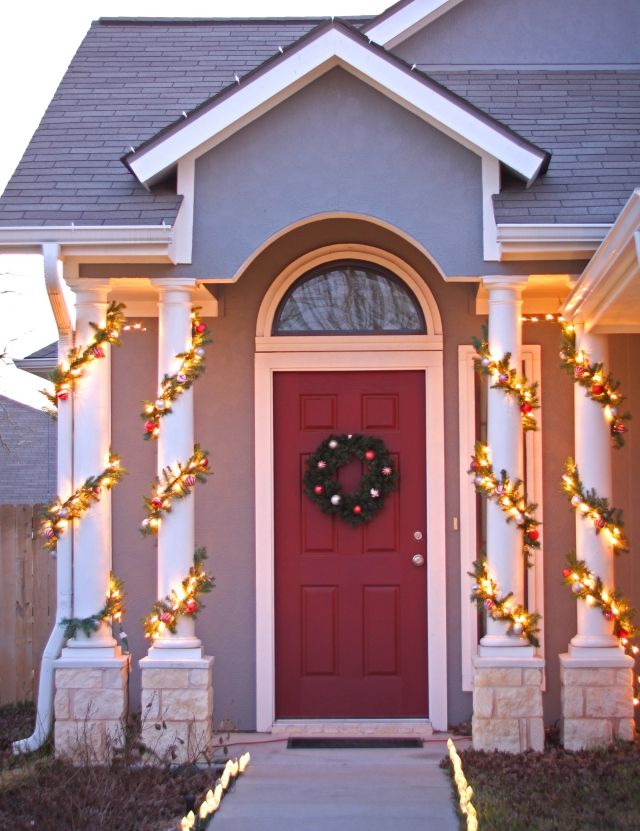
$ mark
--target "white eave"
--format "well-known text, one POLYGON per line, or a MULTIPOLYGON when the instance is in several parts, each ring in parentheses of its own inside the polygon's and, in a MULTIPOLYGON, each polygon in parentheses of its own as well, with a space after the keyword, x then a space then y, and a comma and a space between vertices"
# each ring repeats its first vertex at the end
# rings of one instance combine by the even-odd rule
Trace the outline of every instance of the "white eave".
POLYGON ((459 4, 463 0, 411 0, 411 2, 401 2, 392 7, 364 27, 362 31, 373 41, 389 50, 410 37, 459 4))
POLYGON ((539 224, 497 224, 497 238, 499 249, 499 259, 503 261, 526 260, 580 260, 589 259, 598 248, 612 227, 610 224, 539 224))
POLYGON ((173 237, 173 227, 165 224, 150 226, 146 225, 132 226, 77 226, 73 225, 55 226, 14 226, 0 227, 0 253, 41 253, 43 244, 52 243, 60 245, 60 256, 65 259, 82 258, 86 263, 94 256, 105 262, 123 259, 143 259, 147 262, 172 262, 170 248, 173 237))
POLYGON ((640 188, 633 193, 620 215, 584 271, 564 305, 563 314, 570 319, 584 325, 586 330, 601 333, 621 333, 640 332, 640 188))
POLYGON ((126 162, 138 180, 147 186, 186 157, 192 161, 335 67, 341 67, 477 154, 491 156, 510 168, 528 183, 533 181, 547 161, 547 154, 465 103, 435 83, 431 82, 376 46, 369 45, 360 35, 336 20, 242 81, 232 90, 222 94, 126 157, 126 162))

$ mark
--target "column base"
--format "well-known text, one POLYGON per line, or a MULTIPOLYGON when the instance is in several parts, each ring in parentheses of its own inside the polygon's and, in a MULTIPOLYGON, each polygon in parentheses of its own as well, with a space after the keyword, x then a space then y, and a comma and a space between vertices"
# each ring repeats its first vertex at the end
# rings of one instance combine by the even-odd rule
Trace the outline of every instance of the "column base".
POLYGON ((81 655, 68 657, 68 649, 63 650, 63 656, 55 662, 54 743, 56 756, 94 764, 108 762, 113 751, 122 746, 128 709, 128 682, 130 666, 130 655, 122 656, 119 649, 111 651, 111 657, 101 656, 97 658, 88 654, 91 650, 77 650, 81 655))
POLYGON ((561 740, 565 749, 573 751, 607 746, 616 740, 634 740, 633 659, 618 649, 577 649, 570 647, 570 653, 560 655, 561 675, 561 703, 562 707, 561 740), (606 655, 594 655, 584 656, 584 652, 609 653, 606 655))
POLYGON ((149 763, 186 762, 194 763, 202 758, 209 758, 212 744, 213 692, 213 668, 214 658, 208 656, 191 658, 184 654, 192 650, 172 650, 183 654, 170 658, 164 656, 171 650, 163 649, 153 652, 153 647, 148 656, 140 661, 142 676, 142 740, 149 753, 149 763))
POLYGON ((474 662, 474 682, 472 732, 474 749, 488 751, 496 750, 513 753, 520 753, 530 749, 540 752, 544 749, 544 730, 541 692, 544 663, 543 659, 525 656, 519 657, 477 657, 474 662))

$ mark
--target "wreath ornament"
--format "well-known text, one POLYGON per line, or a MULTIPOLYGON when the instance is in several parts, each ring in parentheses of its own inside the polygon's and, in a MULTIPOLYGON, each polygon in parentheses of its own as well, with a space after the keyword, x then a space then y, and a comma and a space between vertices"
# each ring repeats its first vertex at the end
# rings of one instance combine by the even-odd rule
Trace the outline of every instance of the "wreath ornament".
POLYGON ((354 526, 369 522, 383 507, 387 495, 397 488, 398 474, 392 457, 381 439, 367 435, 357 434, 331 434, 319 446, 313 455, 307 459, 304 480, 304 492, 325 514, 337 517, 354 526), (345 494, 336 476, 338 469, 349 463, 356 456, 366 468, 358 487, 354 493, 345 494))

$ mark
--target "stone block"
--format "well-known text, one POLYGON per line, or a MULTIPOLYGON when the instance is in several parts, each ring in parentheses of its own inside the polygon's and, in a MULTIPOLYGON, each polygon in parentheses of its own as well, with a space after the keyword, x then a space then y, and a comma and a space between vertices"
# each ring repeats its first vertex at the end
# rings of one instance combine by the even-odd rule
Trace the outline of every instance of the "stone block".
POLYGON ((617 725, 614 721, 614 727, 613 731, 616 738, 623 741, 633 741, 635 738, 635 725, 633 720, 629 718, 618 720, 617 725))
POLYGON ((494 699, 494 691, 492 687, 475 687, 473 695, 473 714, 481 718, 489 718, 493 715, 494 699))
POLYGON ((521 746, 520 723, 518 718, 494 718, 488 719, 478 718, 474 715, 472 722, 473 747, 477 750, 489 751, 498 750, 505 752, 519 753, 525 749, 521 746))
POLYGON ((54 712, 56 720, 65 720, 70 718, 70 711, 69 690, 65 688, 56 689, 54 703, 54 712))
POLYGON ((633 677, 634 673, 633 669, 629 668, 630 669, 616 669, 616 679, 615 681, 616 685, 626 685, 633 686, 633 677))
POLYGON ((505 686, 521 686, 522 682, 522 668, 509 668, 495 667, 487 668, 483 667, 475 670, 474 681, 474 686, 490 686, 494 687, 505 686))
POLYGON ((88 721, 65 720, 55 722, 54 738, 55 752, 57 758, 67 758, 79 764, 86 763, 91 764, 104 761, 106 756, 105 747, 105 737, 104 722, 88 721))
POLYGON ((148 720, 154 720, 159 718, 160 714, 160 691, 153 689, 143 689, 141 696, 141 717, 143 721, 148 720))
POLYGON ((616 678, 616 669, 604 667, 574 668, 563 667, 563 676, 562 681, 566 687, 575 685, 586 686, 614 686, 616 678))
POLYGON ((120 689, 99 690, 81 689, 74 690, 72 698, 72 711, 74 719, 83 720, 117 720, 123 718, 126 713, 126 702, 124 690, 120 689))
POLYGON ((189 686, 204 687, 209 685, 211 680, 211 674, 209 670, 205 669, 191 669, 189 672, 189 686))
POLYGON ((494 691, 496 716, 500 718, 517 718, 542 717, 542 704, 540 687, 496 687, 494 691))
POLYGON ((541 687, 542 683, 542 669, 523 669, 523 684, 526 686, 534 686, 541 687))
POLYGON ((167 722, 166 728, 157 729, 156 725, 150 724, 144 724, 142 731, 142 741, 151 753, 151 760, 159 763, 173 761, 180 762, 189 760, 189 753, 190 723, 186 722, 167 722))
POLYGON ((106 689, 122 689, 125 685, 128 675, 128 666, 125 662, 121 668, 107 668, 102 671, 102 687, 106 689))
POLYGON ((561 687, 561 710, 563 718, 580 718, 584 716, 584 688, 577 686, 561 687))
POLYGON ((531 718, 527 720, 527 748, 524 749, 531 749, 537 752, 541 752, 544 750, 545 740, 544 722, 542 718, 531 718))
POLYGON ((610 745, 612 739, 612 725, 610 720, 589 718, 575 719, 564 718, 562 726, 562 743, 566 750, 574 751, 610 745))
POLYGON ((167 689, 185 689, 189 687, 189 669, 169 668, 165 669, 142 669, 142 684, 144 688, 167 689))
POLYGON ((58 668, 55 672, 55 682, 57 688, 90 689, 102 689, 102 670, 91 668, 83 667, 78 669, 66 668, 58 668))
POLYGON ((632 717, 633 711, 633 697, 632 688, 626 686, 614 686, 608 687, 602 686, 586 687, 585 692, 585 716, 593 718, 632 717))
POLYGON ((211 688, 191 688, 185 690, 163 689, 161 704, 161 717, 171 721, 177 721, 206 720, 212 717, 212 701, 211 688))

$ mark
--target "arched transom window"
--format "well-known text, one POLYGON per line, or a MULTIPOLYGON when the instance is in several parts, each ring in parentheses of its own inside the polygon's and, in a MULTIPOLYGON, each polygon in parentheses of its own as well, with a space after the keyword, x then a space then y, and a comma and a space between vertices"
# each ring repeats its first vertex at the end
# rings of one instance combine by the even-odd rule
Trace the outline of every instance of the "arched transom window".
POLYGON ((273 324, 273 335, 312 334, 336 335, 341 334, 425 334, 427 330, 423 313, 414 295, 405 283, 385 268, 362 261, 343 260, 338 262, 326 263, 309 271, 293 284, 280 303, 273 324))

